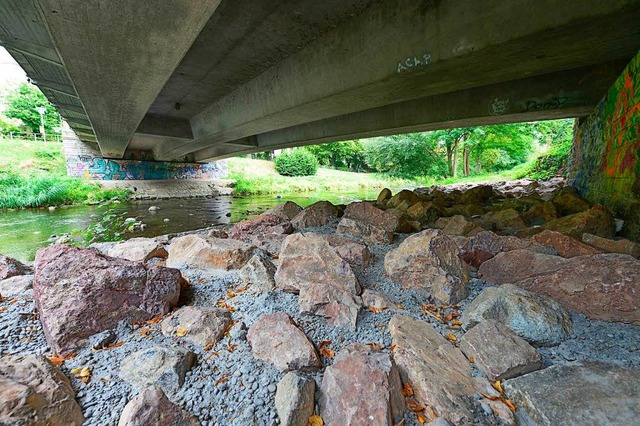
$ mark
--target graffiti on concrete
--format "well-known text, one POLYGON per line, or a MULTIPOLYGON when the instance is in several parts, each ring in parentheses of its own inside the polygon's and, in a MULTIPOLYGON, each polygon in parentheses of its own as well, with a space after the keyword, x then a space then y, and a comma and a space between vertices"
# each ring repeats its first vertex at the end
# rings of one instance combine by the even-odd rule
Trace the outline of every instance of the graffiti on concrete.
POLYGON ((67 160, 76 163, 69 167, 74 176, 83 177, 95 180, 155 180, 178 179, 214 179, 226 176, 226 169, 224 164, 216 163, 178 163, 106 159, 99 157, 87 155, 80 155, 75 158, 67 160))
POLYGON ((417 56, 411 56, 404 59, 398 62, 396 70, 397 73, 401 73, 413 70, 420 67, 423 67, 431 63, 432 57, 430 52, 425 52, 424 54, 417 56))
POLYGON ((491 101, 489 109, 489 113, 492 115, 503 115, 508 111, 509 107, 509 103, 510 99, 507 97, 496 97, 491 101))

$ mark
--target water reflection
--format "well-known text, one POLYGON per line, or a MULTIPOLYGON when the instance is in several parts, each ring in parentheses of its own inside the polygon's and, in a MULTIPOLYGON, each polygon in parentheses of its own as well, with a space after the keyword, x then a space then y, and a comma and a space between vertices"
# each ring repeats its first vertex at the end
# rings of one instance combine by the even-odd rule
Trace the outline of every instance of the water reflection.
MULTIPOLYGON (((321 192, 312 194, 284 196, 280 199, 273 195, 265 195, 241 197, 221 196, 213 198, 154 200, 134 201, 118 205, 115 210, 126 211, 128 217, 133 217, 144 222, 147 226, 143 232, 139 230, 127 236, 154 236, 203 228, 217 224, 232 223, 260 213, 269 208, 287 200, 293 201, 304 207, 320 200, 328 200, 337 204, 344 204, 361 199, 375 199, 379 191, 362 191, 342 194, 321 192), (161 209, 157 211, 148 211, 153 204, 161 209)), ((105 209, 94 206, 78 206, 74 207, 61 207, 51 211, 47 209, 31 209, 0 212, 0 253, 22 260, 33 260, 37 249, 50 243, 49 236, 70 233, 74 230, 84 228, 100 218, 105 209)))

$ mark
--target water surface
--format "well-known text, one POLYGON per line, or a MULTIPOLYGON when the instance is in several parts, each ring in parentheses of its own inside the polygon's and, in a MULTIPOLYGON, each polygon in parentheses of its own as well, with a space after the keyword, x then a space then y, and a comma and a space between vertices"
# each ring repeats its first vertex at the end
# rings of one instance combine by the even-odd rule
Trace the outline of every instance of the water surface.
MULTIPOLYGON (((126 234, 128 238, 139 236, 155 236, 204 228, 217 224, 233 223, 260 213, 269 208, 288 200, 294 201, 304 207, 320 200, 327 200, 337 204, 345 204, 355 200, 373 199, 377 198, 378 190, 363 190, 358 192, 340 193, 319 192, 301 195, 286 195, 279 199, 274 195, 234 196, 219 196, 215 198, 173 199, 131 201, 117 205, 115 210, 127 212, 127 216, 141 221, 147 225, 145 230, 126 234), (161 208, 156 212, 148 211, 151 205, 161 208)), ((37 249, 49 244, 51 235, 64 235, 83 228, 100 219, 106 208, 97 206, 71 206, 57 208, 51 212, 48 208, 7 211, 0 211, 0 253, 25 261, 33 260, 37 249)))

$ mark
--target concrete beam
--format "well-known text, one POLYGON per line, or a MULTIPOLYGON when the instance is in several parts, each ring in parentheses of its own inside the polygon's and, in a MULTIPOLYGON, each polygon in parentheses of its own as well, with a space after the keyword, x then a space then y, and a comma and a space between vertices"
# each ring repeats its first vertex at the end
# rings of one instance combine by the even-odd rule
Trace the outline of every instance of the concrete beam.
POLYGON ((47 89, 54 92, 69 96, 74 98, 78 98, 78 95, 73 87, 66 84, 56 82, 40 78, 35 80, 31 78, 31 82, 39 87, 47 89))
POLYGON ((68 104, 60 103, 53 103, 54 107, 59 110, 71 112, 79 114, 86 115, 86 113, 83 107, 81 106, 68 104))
POLYGON ((191 120, 195 141, 158 148, 163 158, 169 158, 253 135, 405 101, 517 79, 630 57, 640 45, 640 0, 586 0, 575 2, 513 0, 507 3, 497 0, 470 2, 462 0, 438 1, 395 0, 377 3, 359 16, 328 33, 213 104, 191 120))
POLYGON ((611 63, 565 71, 461 91, 428 97, 314 122, 256 135, 257 146, 244 149, 236 143, 226 143, 197 151, 195 155, 196 162, 231 157, 237 155, 290 147, 377 136, 459 127, 577 117, 589 114, 625 66, 627 61, 616 61, 611 63))
POLYGON ((2 37, 0 40, 0 46, 2 46, 6 49, 12 51, 16 51, 21 53, 47 62, 59 66, 63 66, 63 65, 55 49, 26 41, 20 40, 14 38, 2 37))
POLYGON ((193 135, 190 123, 188 120, 146 114, 136 130, 136 134, 142 134, 164 136, 174 138, 193 140, 193 135))
POLYGON ((122 158, 131 138, 151 104, 218 5, 221 0, 192 0, 154 1, 147 2, 126 0, 37 0, 44 18, 50 30, 54 45, 64 63, 96 132, 103 155, 113 158, 122 158))

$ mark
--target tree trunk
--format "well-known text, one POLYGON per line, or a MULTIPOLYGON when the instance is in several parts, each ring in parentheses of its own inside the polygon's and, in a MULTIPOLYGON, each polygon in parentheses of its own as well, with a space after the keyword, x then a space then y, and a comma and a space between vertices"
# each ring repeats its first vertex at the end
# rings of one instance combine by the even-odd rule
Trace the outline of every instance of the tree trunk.
POLYGON ((463 162, 464 160, 463 169, 463 173, 466 178, 470 175, 470 155, 471 149, 470 151, 469 147, 465 147, 463 151, 463 162))
POLYGON ((449 174, 449 177, 452 177, 454 175, 453 160, 453 151, 451 147, 447 146, 447 162, 449 174))
POLYGON ((458 156, 458 152, 457 145, 458 145, 457 142, 454 150, 453 153, 453 159, 452 163, 453 169, 452 177, 457 177, 458 156))

